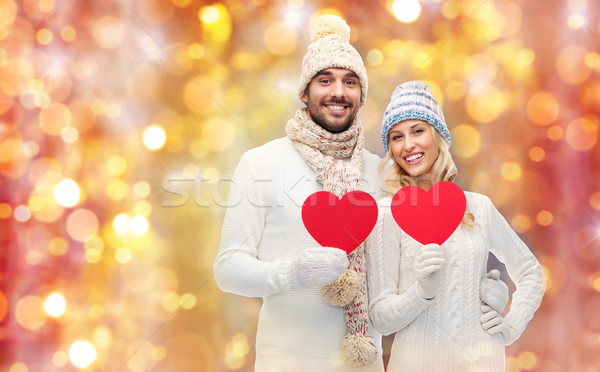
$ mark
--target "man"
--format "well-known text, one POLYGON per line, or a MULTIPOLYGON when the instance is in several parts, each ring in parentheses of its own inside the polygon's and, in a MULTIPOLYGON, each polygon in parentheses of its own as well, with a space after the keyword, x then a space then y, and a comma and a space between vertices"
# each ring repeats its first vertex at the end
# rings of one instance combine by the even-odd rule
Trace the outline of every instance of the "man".
POLYGON ((242 157, 234 174, 230 198, 231 207, 226 211, 219 253, 215 261, 215 278, 221 290, 245 296, 263 298, 257 333, 255 371, 294 372, 298 371, 331 372, 349 371, 349 366, 365 372, 383 372, 381 336, 370 327, 367 311, 364 246, 360 246, 350 255, 334 247, 320 247, 304 228, 300 208, 307 197, 317 191, 326 190, 340 197, 351 190, 362 190, 374 194, 377 190, 377 169, 380 158, 364 149, 364 133, 356 113, 366 100, 367 76, 361 57, 349 43, 349 27, 340 17, 327 15, 320 17, 313 30, 312 41, 304 58, 298 94, 305 104, 286 125, 287 136, 246 152, 242 157))

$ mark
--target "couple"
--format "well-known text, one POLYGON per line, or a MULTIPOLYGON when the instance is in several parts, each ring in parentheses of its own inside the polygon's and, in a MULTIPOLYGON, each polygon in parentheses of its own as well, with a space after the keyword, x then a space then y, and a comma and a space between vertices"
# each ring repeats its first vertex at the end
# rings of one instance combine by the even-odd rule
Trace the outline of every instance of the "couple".
POLYGON ((381 335, 396 333, 387 371, 504 371, 504 347, 518 338, 540 304, 545 289, 545 278, 539 263, 485 196, 466 192, 467 210, 459 228, 442 246, 431 244, 423 246, 405 234, 394 221, 389 207, 392 194, 405 185, 417 185, 427 190, 436 182, 455 180, 457 172, 449 152, 450 136, 442 112, 425 84, 418 82, 403 83, 395 89, 383 120, 382 139, 387 155, 383 160, 364 149, 364 133, 356 112, 366 101, 367 77, 361 57, 349 43, 349 27, 340 17, 325 15, 317 21, 302 66, 299 94, 306 107, 299 109, 286 126, 287 135, 244 153, 234 174, 230 198, 240 202, 226 210, 219 253, 215 261, 215 278, 221 290, 245 296, 263 298, 256 339, 255 372, 383 371, 381 335), (379 221, 368 239, 349 255, 334 247, 320 247, 304 228, 300 208, 309 194, 325 189, 339 197, 352 190, 364 190, 379 200, 379 221), (486 275, 487 256, 490 251, 505 263, 516 288, 507 317, 501 315, 508 296, 506 286, 498 280, 498 272, 486 275), (378 167, 380 162, 385 185, 382 189, 378 167))

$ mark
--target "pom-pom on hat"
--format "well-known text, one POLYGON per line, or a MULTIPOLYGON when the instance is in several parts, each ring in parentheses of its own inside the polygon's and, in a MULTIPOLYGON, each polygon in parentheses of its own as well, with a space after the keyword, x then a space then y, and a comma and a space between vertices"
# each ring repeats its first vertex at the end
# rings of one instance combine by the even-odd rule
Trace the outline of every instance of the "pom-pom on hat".
POLYGON ((451 137, 446 124, 442 109, 434 98, 430 89, 425 83, 418 81, 411 81, 399 85, 392 94, 391 101, 384 114, 381 136, 384 149, 386 153, 389 151, 389 132, 394 125, 405 120, 416 119, 426 121, 435 128, 440 134, 450 148, 451 142, 451 137))
POLYGON ((314 76, 321 71, 330 68, 341 68, 353 71, 358 76, 361 88, 361 105, 365 104, 367 93, 367 74, 361 57, 354 47, 349 43, 350 33, 350 28, 342 18, 334 15, 326 14, 318 18, 313 28, 311 36, 312 43, 308 46, 308 50, 303 59, 302 66, 302 70, 299 83, 298 92, 301 99, 304 94, 308 85, 314 76))

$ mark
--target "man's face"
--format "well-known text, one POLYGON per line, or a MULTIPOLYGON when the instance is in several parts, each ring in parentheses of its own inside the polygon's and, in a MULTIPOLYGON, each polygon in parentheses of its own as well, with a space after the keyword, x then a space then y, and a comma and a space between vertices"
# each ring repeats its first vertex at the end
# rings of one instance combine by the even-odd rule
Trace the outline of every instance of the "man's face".
POLYGON ((338 133, 347 130, 353 122, 360 106, 361 90, 358 76, 353 72, 349 70, 338 68, 330 68, 322 71, 313 77, 302 97, 302 101, 306 103, 310 115, 313 121, 324 129, 332 133, 338 133))

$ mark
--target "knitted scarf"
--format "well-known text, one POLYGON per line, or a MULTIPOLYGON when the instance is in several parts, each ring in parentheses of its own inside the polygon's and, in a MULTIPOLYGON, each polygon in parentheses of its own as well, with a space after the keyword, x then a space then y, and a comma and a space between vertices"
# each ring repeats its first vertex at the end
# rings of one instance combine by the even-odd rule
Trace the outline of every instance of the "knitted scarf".
MULTIPOLYGON (((294 118, 289 120, 286 126, 286 131, 289 139, 305 161, 316 173, 317 180, 323 185, 323 189, 332 193, 340 198, 348 192, 358 189, 361 183, 364 166, 364 131, 357 117, 348 130, 340 133, 330 133, 312 121, 306 107, 297 110, 294 118)), ((330 305, 344 307, 344 311, 347 333, 342 344, 342 352, 345 362, 354 367, 360 367, 372 364, 377 356, 377 348, 373 339, 365 336, 368 329, 368 301, 366 291, 365 249, 363 243, 348 256, 349 268, 332 283, 321 287, 321 294, 330 305)))

